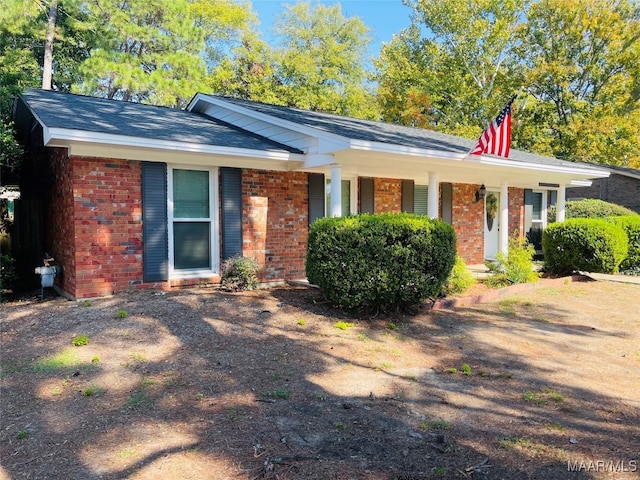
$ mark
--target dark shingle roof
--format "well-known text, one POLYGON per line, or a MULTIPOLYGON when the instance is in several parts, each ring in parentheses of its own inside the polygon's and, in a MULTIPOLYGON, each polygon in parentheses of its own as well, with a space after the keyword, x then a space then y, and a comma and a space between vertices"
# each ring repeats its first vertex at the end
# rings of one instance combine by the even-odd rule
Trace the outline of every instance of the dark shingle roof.
POLYGON ((21 95, 22 99, 46 127, 126 136, 204 145, 297 153, 302 153, 294 148, 278 143, 207 116, 182 110, 121 101, 111 100, 44 90, 30 89, 21 95))
MULTIPOLYGON (((267 104, 228 97, 213 96, 224 101, 284 120, 292 122, 353 139, 424 149, 466 154, 470 152, 475 145, 476 141, 456 136, 425 129, 404 126, 375 121, 351 118, 322 112, 317 112, 267 104)), ((520 162, 527 162, 548 165, 576 166, 575 163, 554 158, 511 149, 509 160, 520 162)))

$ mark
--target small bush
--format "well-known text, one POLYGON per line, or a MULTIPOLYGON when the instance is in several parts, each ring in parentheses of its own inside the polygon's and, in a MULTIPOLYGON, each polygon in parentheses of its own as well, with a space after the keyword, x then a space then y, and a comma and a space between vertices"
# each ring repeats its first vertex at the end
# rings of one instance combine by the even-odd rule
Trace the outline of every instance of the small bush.
POLYGON ((545 269, 551 273, 562 274, 569 274, 576 271, 584 271, 598 273, 617 273, 620 264, 626 258, 628 250, 628 242, 626 234, 622 228, 603 219, 571 219, 561 223, 555 223, 548 226, 543 233, 543 249, 545 261, 545 269))
POLYGON ((228 291, 235 291, 252 290, 256 288, 258 284, 258 276, 259 268, 255 258, 237 256, 229 259, 223 263, 221 277, 221 288, 228 291))
POLYGON ((437 296, 441 291, 455 263, 455 234, 451 225, 439 220, 432 220, 421 215, 420 214, 366 214, 343 218, 322 218, 315 221, 310 228, 306 264, 306 273, 310 282, 319 286, 329 300, 350 310, 380 310, 387 311, 417 305, 427 298, 437 296))
POLYGON ((628 252, 626 257, 620 265, 620 271, 640 275, 640 215, 634 215, 632 216, 627 216, 609 217, 606 220, 622 228, 626 232, 628 243, 628 252))
POLYGON ((453 295, 463 293, 476 283, 475 279, 469 271, 465 262, 461 257, 457 256, 454 266, 446 282, 444 290, 447 295, 453 295))
POLYGON ((89 344, 89 339, 87 336, 83 335, 78 335, 74 337, 73 338, 71 342, 73 346, 84 346, 89 344))
POLYGON ((497 285, 504 285, 535 282, 540 278, 533 268, 533 258, 535 254, 535 248, 527 240, 515 235, 509 239, 508 255, 499 252, 496 257, 497 262, 488 262, 486 266, 494 273, 491 278, 490 284, 497 285))
MULTIPOLYGON (((567 201, 565 205, 565 219, 576 218, 602 218, 616 216, 622 216, 635 215, 635 212, 619 205, 607 202, 597 199, 586 199, 582 200, 567 201)), ((556 206, 554 205, 549 209, 548 218, 548 222, 552 223, 556 221, 556 206)))

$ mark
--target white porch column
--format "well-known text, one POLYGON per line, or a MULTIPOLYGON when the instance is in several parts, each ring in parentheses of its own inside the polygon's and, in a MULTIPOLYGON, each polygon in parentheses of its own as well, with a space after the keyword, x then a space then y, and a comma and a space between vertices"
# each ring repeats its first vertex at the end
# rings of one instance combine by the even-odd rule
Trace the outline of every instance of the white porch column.
POLYGON ((509 254, 508 253, 509 227, 509 211, 508 207, 509 203, 508 192, 508 185, 506 181, 501 184, 500 201, 500 221, 499 244, 499 251, 505 255, 509 254))
POLYGON ((566 189, 566 185, 561 185, 558 190, 557 200, 556 207, 556 221, 561 222, 565 222, 566 189))
POLYGON ((438 174, 434 172, 429 172, 428 199, 427 207, 427 211, 429 218, 434 219, 438 219, 438 211, 439 189, 438 174))
POLYGON ((342 210, 341 201, 342 197, 341 190, 341 166, 338 164, 331 164, 331 172, 330 195, 330 213, 329 211, 331 217, 342 217, 342 210))

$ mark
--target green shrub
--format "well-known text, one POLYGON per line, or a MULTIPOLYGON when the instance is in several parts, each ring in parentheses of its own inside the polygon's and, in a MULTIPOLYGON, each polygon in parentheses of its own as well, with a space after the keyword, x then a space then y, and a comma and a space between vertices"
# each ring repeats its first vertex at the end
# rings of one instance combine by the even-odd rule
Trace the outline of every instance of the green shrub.
POLYGON ((251 290, 256 288, 258 284, 258 276, 259 268, 255 259, 246 257, 237 256, 229 259, 223 263, 221 275, 221 288, 228 291, 236 291, 251 290))
POLYGON ((87 336, 83 335, 78 335, 72 338, 72 345, 77 346, 84 346, 89 344, 89 339, 87 336))
MULTIPOLYGON (((607 202, 597 199, 586 199, 582 200, 567 201, 565 205, 565 219, 576 218, 602 218, 614 216, 620 216, 637 215, 633 211, 619 205, 607 202)), ((556 222, 556 206, 554 205, 549 209, 548 218, 548 223, 556 222)))
POLYGON ((543 249, 546 271, 558 274, 569 274, 575 271, 584 271, 600 273, 617 273, 620 264, 626 258, 628 250, 628 242, 626 234, 622 228, 603 219, 570 219, 562 223, 555 223, 548 226, 543 233, 543 249))
POLYGON ((473 285, 477 282, 467 268, 467 266, 462 257, 457 256, 455 263, 445 285, 444 290, 447 295, 454 295, 462 293, 469 289, 473 285))
POLYGON ((626 232, 628 243, 628 252, 627 256, 620 265, 620 271, 627 272, 636 274, 640 274, 640 215, 635 215, 633 216, 627 216, 609 217, 606 220, 622 228, 626 232))
POLYGON ((455 233, 449 224, 419 215, 386 213, 388 214, 366 214, 342 218, 324 218, 316 220, 310 228, 306 264, 306 273, 310 282, 319 286, 329 300, 347 309, 372 310, 391 310, 416 305, 428 298, 438 296, 455 263, 456 245, 455 233))
POLYGON ((503 285, 536 282, 539 278, 538 273, 534 271, 533 264, 533 258, 535 254, 535 248, 527 240, 515 235, 509 239, 508 255, 499 252, 496 257, 497 262, 487 262, 486 264, 493 273, 488 284, 498 286, 503 285))

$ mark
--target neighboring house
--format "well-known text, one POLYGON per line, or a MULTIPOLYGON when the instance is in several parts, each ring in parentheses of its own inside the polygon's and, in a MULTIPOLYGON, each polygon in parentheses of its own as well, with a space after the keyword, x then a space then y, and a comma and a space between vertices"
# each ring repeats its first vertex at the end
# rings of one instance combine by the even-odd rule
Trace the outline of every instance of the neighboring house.
POLYGON ((596 165, 601 169, 610 172, 610 177, 595 179, 590 187, 572 188, 567 188, 567 200, 578 200, 586 198, 598 199, 626 207, 640 214, 640 169, 627 168, 609 165, 596 165))
MULTIPOLYGON (((236 255, 256 258, 262 268, 262 281, 269 283, 303 278, 309 224, 318 217, 366 212, 413 212, 443 219, 455 226, 458 252, 468 264, 478 264, 506 249, 512 232, 522 236, 543 225, 551 196, 557 197, 559 217, 563 218, 566 186, 590 184, 590 179, 608 177, 607 170, 513 150, 509 158, 469 155, 474 141, 430 131, 197 93, 185 111, 32 89, 16 99, 14 118, 19 135, 28 150, 24 169, 32 173, 24 181, 21 200, 16 205, 16 224, 42 226, 41 245, 64 270, 56 280, 57 288, 74 299, 102 296, 135 288, 165 288, 219 282, 221 261, 236 255), (485 202, 496 206, 492 216, 485 213, 485 202), (42 204, 40 218, 35 213, 42 204)), ((19 245, 28 244, 31 237, 23 232, 19 245)))

